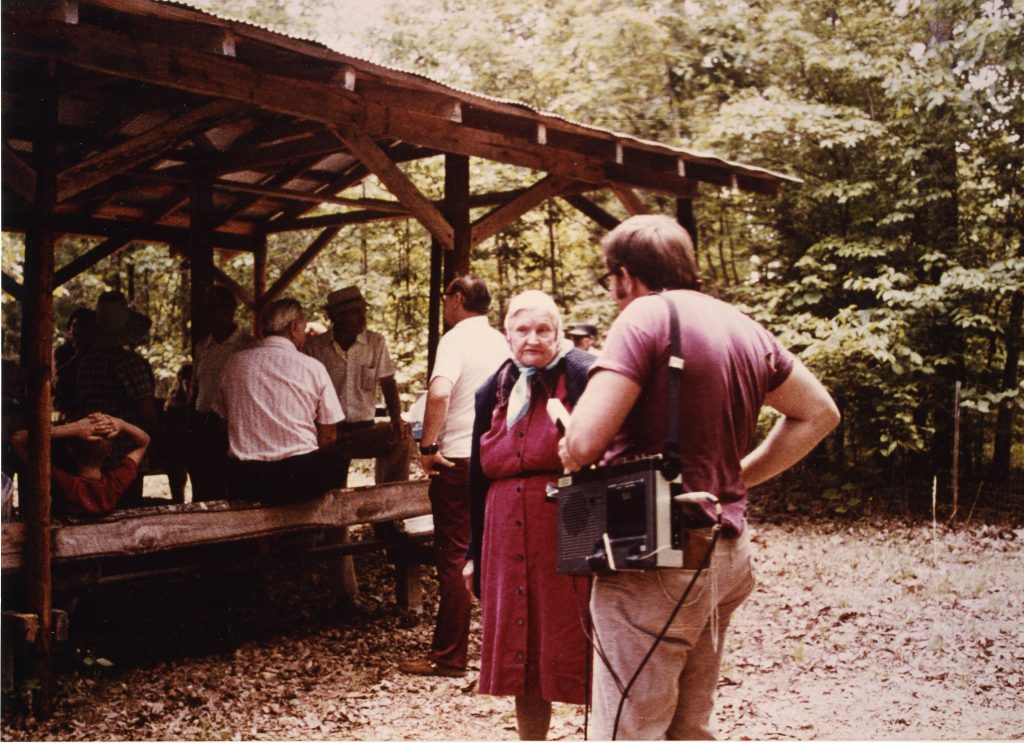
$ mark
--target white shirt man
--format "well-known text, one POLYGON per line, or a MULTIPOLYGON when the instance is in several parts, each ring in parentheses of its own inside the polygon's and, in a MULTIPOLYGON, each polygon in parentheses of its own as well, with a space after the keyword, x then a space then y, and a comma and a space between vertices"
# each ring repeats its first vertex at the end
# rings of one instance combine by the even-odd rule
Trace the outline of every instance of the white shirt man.
POLYGON ((192 488, 192 501, 220 500, 228 496, 227 470, 228 438, 223 422, 213 411, 213 404, 219 390, 223 369, 230 356, 240 351, 255 347, 258 343, 251 335, 237 326, 234 321, 237 301, 230 291, 223 286, 212 285, 205 294, 202 309, 202 317, 210 334, 196 344, 190 390, 192 397, 192 409, 188 416, 185 446, 186 461, 192 488))
POLYGON ((336 440, 336 425, 345 417, 333 385, 323 364, 302 353, 305 340, 305 320, 300 305, 294 300, 286 299, 270 304, 262 322, 264 339, 258 347, 234 354, 225 364, 218 394, 213 405, 215 412, 227 421, 230 454, 234 471, 231 483, 233 497, 267 501, 288 502, 313 497, 329 487, 338 487, 337 467, 328 449, 336 440))
POLYGON ((346 414, 345 422, 338 425, 338 449, 345 453, 340 465, 344 469, 346 482, 349 463, 352 458, 375 458, 375 483, 407 481, 411 456, 408 426, 403 423, 394 367, 383 336, 366 329, 367 304, 358 287, 350 286, 333 291, 328 297, 325 309, 332 322, 332 330, 308 340, 305 352, 325 365, 346 414), (389 423, 374 424, 374 419, 378 397, 378 387, 385 402, 390 419, 389 423))
POLYGON ((476 392, 509 355, 508 343, 503 335, 489 325, 486 314, 491 297, 483 280, 475 276, 463 276, 452 281, 446 292, 444 307, 444 323, 451 328, 441 339, 428 390, 420 451, 423 470, 432 478, 429 491, 434 522, 434 549, 440 592, 440 599, 430 655, 402 662, 399 667, 403 672, 424 675, 463 676, 466 669, 471 597, 462 574, 470 533, 467 482, 476 392))

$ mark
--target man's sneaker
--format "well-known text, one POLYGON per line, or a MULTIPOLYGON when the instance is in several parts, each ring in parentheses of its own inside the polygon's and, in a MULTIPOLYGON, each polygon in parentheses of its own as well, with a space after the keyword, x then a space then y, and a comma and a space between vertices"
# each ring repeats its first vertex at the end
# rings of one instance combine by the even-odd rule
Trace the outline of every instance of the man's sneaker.
POLYGON ((456 678, 465 676, 466 670, 458 668, 440 665, 426 656, 406 661, 400 663, 398 667, 401 672, 411 674, 450 677, 456 678))

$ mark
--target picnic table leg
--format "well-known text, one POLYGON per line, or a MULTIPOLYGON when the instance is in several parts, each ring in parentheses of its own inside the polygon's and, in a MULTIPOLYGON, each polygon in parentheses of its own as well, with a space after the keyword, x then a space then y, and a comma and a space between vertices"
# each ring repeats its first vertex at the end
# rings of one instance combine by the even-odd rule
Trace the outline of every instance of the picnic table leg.
MULTIPOLYGON (((353 556, 349 554, 341 554, 329 559, 328 566, 329 574, 334 587, 343 599, 354 601, 359 593, 359 588, 355 570, 353 556)), ((337 537, 343 545, 350 542, 350 536, 348 527, 342 527, 337 537)))
POLYGON ((417 614, 423 612, 423 593, 422 586, 423 566, 414 560, 403 559, 395 562, 394 571, 396 587, 396 602, 400 609, 417 614))

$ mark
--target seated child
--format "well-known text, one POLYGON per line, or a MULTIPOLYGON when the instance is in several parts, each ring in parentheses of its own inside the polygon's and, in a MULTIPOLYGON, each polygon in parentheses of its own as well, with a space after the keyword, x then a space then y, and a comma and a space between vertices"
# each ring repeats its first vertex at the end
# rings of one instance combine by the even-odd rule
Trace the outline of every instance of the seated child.
MULTIPOLYGON (((118 418, 100 413, 95 413, 71 423, 52 427, 51 434, 53 440, 67 439, 69 457, 74 471, 70 472, 51 464, 54 515, 59 516, 93 516, 105 514, 114 509, 126 489, 137 477, 139 464, 145 453, 150 441, 149 435, 138 427, 118 418), (112 441, 120 433, 125 433, 135 446, 115 466, 105 471, 100 467, 111 449, 112 441)), ((15 432, 11 442, 15 452, 23 462, 28 462, 27 430, 15 432)))

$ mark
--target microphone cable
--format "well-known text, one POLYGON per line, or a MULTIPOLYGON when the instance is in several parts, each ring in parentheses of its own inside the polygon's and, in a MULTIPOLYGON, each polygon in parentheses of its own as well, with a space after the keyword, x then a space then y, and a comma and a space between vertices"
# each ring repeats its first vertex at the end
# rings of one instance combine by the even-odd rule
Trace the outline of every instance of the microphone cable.
MULTIPOLYGON (((621 691, 621 695, 614 722, 611 740, 616 740, 622 712, 630 691, 645 666, 664 637, 699 577, 710 564, 711 558, 721 530, 720 522, 713 529, 711 541, 698 568, 651 646, 626 685, 624 689, 605 656, 601 654, 602 659, 615 679, 617 685, 621 691)), ((595 627, 595 639, 597 635, 595 627)))

